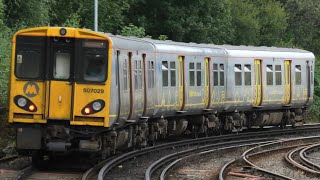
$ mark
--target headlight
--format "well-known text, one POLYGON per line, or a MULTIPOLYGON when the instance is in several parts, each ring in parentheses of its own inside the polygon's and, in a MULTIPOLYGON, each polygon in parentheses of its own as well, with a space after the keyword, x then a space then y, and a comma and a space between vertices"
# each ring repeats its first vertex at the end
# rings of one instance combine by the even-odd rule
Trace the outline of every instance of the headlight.
POLYGON ((96 111, 99 111, 100 110, 102 106, 100 102, 95 102, 92 104, 92 108, 96 111))
POLYGON ((19 98, 17 102, 20 107, 22 107, 26 106, 27 102, 28 101, 24 98, 22 97, 20 98, 19 98))

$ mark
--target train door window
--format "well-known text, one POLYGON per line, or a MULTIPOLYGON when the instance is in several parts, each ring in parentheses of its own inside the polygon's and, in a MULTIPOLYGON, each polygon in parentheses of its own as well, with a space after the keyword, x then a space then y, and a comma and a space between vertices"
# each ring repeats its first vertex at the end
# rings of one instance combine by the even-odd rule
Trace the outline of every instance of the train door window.
POLYGON ((170 62, 170 72, 171 86, 174 87, 176 86, 176 66, 175 62, 170 62))
POLYGON ((54 79, 58 79, 63 80, 69 79, 70 75, 70 53, 58 51, 58 52, 55 53, 55 56, 53 70, 53 75, 54 79))
POLYGON ((190 86, 195 86, 195 63, 189 63, 189 72, 190 86))
POLYGON ((39 78, 41 74, 41 57, 40 59, 41 56, 39 52, 38 51, 30 50, 22 50, 17 53, 16 60, 16 76, 19 78, 39 78))
POLYGON ((224 64, 220 64, 220 86, 224 86, 224 64))
POLYGON ((138 89, 138 68, 137 70, 138 66, 137 68, 138 64, 138 61, 136 60, 135 59, 133 68, 134 78, 134 85, 135 89, 138 89))
POLYGON ((126 58, 123 63, 123 82, 124 84, 123 87, 124 85, 123 89, 126 90, 128 89, 128 63, 126 58))
POLYGON ((246 86, 250 86, 251 84, 251 65, 247 64, 244 66, 244 72, 245 80, 245 84, 246 86))
POLYGON ((202 74, 201 69, 201 63, 196 63, 196 72, 197 76, 196 74, 197 78, 197 86, 201 86, 202 79, 201 72, 202 74))
POLYGON ((237 86, 241 86, 242 84, 242 69, 241 64, 235 64, 234 68, 235 76, 235 85, 237 86))
POLYGON ((296 65, 295 68, 295 81, 296 85, 301 85, 301 65, 296 65))
POLYGON ((119 79, 119 72, 120 74, 119 69, 119 64, 120 52, 118 49, 116 52, 117 55, 116 60, 116 70, 117 74, 116 75, 116 84, 118 87, 119 79))
POLYGON ((150 88, 154 88, 154 62, 152 61, 148 61, 148 87, 150 88))
POLYGON ((267 85, 273 85, 273 65, 268 65, 266 66, 266 70, 267 76, 266 74, 267 80, 267 85))
POLYGON ((138 89, 142 89, 142 61, 140 60, 138 60, 137 73, 138 71, 138 89))
POLYGON ((281 75, 282 77, 281 65, 275 65, 275 71, 276 85, 282 85, 282 78, 281 75))
POLYGON ((213 64, 213 84, 214 86, 218 86, 218 64, 213 64))
POLYGON ((162 83, 163 87, 167 87, 168 85, 168 61, 162 61, 162 83))

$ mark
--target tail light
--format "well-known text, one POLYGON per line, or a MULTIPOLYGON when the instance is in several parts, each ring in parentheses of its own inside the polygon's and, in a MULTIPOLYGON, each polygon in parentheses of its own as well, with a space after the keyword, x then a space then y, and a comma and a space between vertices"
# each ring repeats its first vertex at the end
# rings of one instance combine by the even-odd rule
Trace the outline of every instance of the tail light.
POLYGON ((35 112, 37 111, 37 107, 32 101, 25 97, 21 95, 18 95, 14 97, 14 101, 17 106, 22 109, 30 112, 35 112))
POLYGON ((84 115, 89 115, 94 114, 101 111, 105 106, 105 102, 103 100, 99 99, 97 100, 95 100, 91 102, 84 107, 81 112, 83 116, 84 115))

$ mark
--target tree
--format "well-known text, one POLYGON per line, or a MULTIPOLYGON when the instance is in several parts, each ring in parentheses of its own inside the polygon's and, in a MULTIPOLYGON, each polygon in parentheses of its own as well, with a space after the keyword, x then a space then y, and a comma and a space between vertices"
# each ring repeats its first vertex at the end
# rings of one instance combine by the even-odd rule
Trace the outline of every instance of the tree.
MULTIPOLYGON (((89 0, 72 0, 68 1, 62 0, 55 0, 51 7, 51 14, 50 18, 51 20, 51 24, 59 26, 63 25, 70 24, 70 22, 69 18, 74 18, 74 20, 79 21, 75 24, 71 22, 71 25, 74 25, 91 29, 94 29, 94 0, 87 1, 89 0)), ((129 9, 129 5, 128 0, 99 0, 98 14, 99 18, 98 21, 99 27, 99 31, 102 31, 116 33, 124 25, 123 21, 125 17, 124 17, 123 13, 129 9)))
POLYGON ((232 42, 233 45, 255 45, 259 44, 260 40, 260 31, 261 27, 260 22, 258 17, 259 13, 259 8, 257 8, 255 4, 250 0, 231 0, 232 4, 231 7, 232 23, 235 28, 235 36, 232 42))
POLYGON ((21 28, 22 27, 47 26, 49 22, 49 10, 51 1, 49 0, 27 0, 29 1, 23 0, 5 0, 6 10, 5 8, 6 19, 6 23, 8 27, 13 28, 16 30, 21 28))
POLYGON ((288 22, 289 23, 287 31, 287 35, 293 39, 294 39, 294 43, 302 47, 319 55, 320 53, 319 45, 320 43, 320 5, 318 0, 287 0, 285 7, 289 15, 288 22))
POLYGON ((131 6, 129 13, 127 15, 127 22, 132 23, 145 28, 147 33, 154 37, 159 37, 159 35, 167 35, 169 39, 177 41, 207 43, 216 43, 221 44, 232 41, 233 35, 233 28, 231 23, 230 6, 229 1, 223 0, 164 0, 150 1, 136 0, 131 6))

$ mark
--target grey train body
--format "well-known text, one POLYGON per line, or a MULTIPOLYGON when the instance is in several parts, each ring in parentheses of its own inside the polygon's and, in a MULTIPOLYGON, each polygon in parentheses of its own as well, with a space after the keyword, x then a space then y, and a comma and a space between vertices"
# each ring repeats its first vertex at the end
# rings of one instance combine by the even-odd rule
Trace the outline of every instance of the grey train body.
MULTIPOLYGON (((289 124, 302 126, 305 109, 313 102, 313 72, 315 58, 312 53, 304 50, 283 48, 198 44, 151 40, 109 35, 113 43, 112 76, 110 107, 110 127, 120 127, 130 123, 141 123, 145 125, 138 126, 139 135, 145 141, 150 140, 150 134, 154 134, 151 139, 157 138, 161 135, 180 134, 187 132, 199 134, 209 131, 225 130, 229 131, 240 130, 244 127, 289 124)), ((118 133, 118 145, 124 144, 132 138, 128 129, 118 133)))

